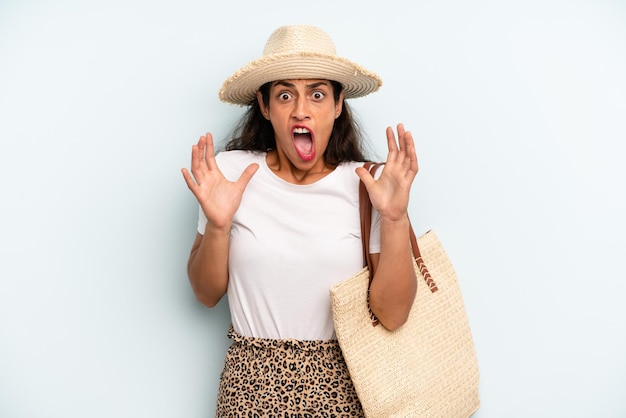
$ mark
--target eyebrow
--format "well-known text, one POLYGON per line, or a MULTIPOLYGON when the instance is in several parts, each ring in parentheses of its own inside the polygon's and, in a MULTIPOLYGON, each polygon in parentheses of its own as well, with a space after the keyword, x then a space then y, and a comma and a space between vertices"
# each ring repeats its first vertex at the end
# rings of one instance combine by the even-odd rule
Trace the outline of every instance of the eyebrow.
MULTIPOLYGON (((320 86, 329 86, 330 84, 329 82, 324 80, 324 81, 315 82, 307 85, 305 86, 310 89, 319 87, 320 86)), ((295 88, 295 85, 286 81, 282 80, 275 82, 274 86, 275 85, 279 85, 290 88, 295 88)))

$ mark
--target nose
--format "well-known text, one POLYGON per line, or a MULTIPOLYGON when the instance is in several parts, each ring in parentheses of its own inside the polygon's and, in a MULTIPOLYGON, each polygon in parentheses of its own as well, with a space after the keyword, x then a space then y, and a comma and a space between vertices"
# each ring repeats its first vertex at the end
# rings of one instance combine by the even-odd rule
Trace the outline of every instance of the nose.
POLYGON ((305 97, 300 96, 294 100, 294 107, 292 113, 292 117, 298 120, 304 120, 309 118, 309 110, 307 101, 305 97))

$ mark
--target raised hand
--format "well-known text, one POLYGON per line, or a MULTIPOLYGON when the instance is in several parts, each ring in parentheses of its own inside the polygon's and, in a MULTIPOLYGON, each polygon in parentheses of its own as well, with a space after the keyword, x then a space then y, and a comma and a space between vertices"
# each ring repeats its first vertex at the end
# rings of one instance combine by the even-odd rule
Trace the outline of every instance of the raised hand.
POLYGON ((386 131, 388 147, 388 156, 381 175, 376 181, 364 167, 357 168, 357 173, 367 188, 373 207, 385 218, 392 221, 406 219, 409 200, 409 195, 412 183, 418 171, 418 166, 414 143, 411 133, 405 130, 402 124, 397 125, 397 143, 393 129, 389 126, 386 131))
POLYGON ((244 190, 258 168, 258 164, 251 164, 245 169, 237 181, 233 182, 226 179, 220 170, 215 160, 214 148, 212 135, 208 132, 205 136, 201 136, 197 144, 192 146, 191 175, 185 167, 181 170, 187 185, 198 201, 210 225, 219 228, 229 227, 233 217, 240 204, 244 190))

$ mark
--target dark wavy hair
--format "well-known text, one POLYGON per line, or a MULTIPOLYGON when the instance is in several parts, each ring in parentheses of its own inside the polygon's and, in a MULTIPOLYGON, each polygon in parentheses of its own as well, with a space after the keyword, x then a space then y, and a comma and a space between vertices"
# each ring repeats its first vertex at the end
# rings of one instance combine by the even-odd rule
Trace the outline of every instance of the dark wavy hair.
MULTIPOLYGON (((333 167, 343 162, 350 161, 366 162, 365 151, 360 126, 354 118, 346 101, 344 100, 341 114, 335 121, 328 145, 324 155, 325 162, 333 167)), ((232 133, 232 138, 225 144, 225 150, 243 150, 261 152, 266 152, 277 148, 272 124, 263 115, 256 96, 248 105, 248 109, 232 133)), ((266 83, 259 88, 265 106, 269 106, 269 94, 272 83, 266 83)), ((338 103, 343 87, 339 82, 331 81, 335 103, 338 103)))

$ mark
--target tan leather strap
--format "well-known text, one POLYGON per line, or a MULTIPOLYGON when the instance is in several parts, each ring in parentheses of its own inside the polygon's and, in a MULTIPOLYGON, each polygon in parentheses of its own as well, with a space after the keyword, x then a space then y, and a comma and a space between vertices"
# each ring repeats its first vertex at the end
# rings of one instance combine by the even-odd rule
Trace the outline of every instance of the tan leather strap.
MULTIPOLYGON (((359 198, 360 220, 362 239, 363 267, 371 267, 372 264, 369 249, 371 227, 372 207, 367 190, 364 183, 361 181, 359 185, 359 198)), ((366 162, 363 167, 368 170, 372 176, 374 176, 378 168, 384 164, 380 163, 366 162)))

